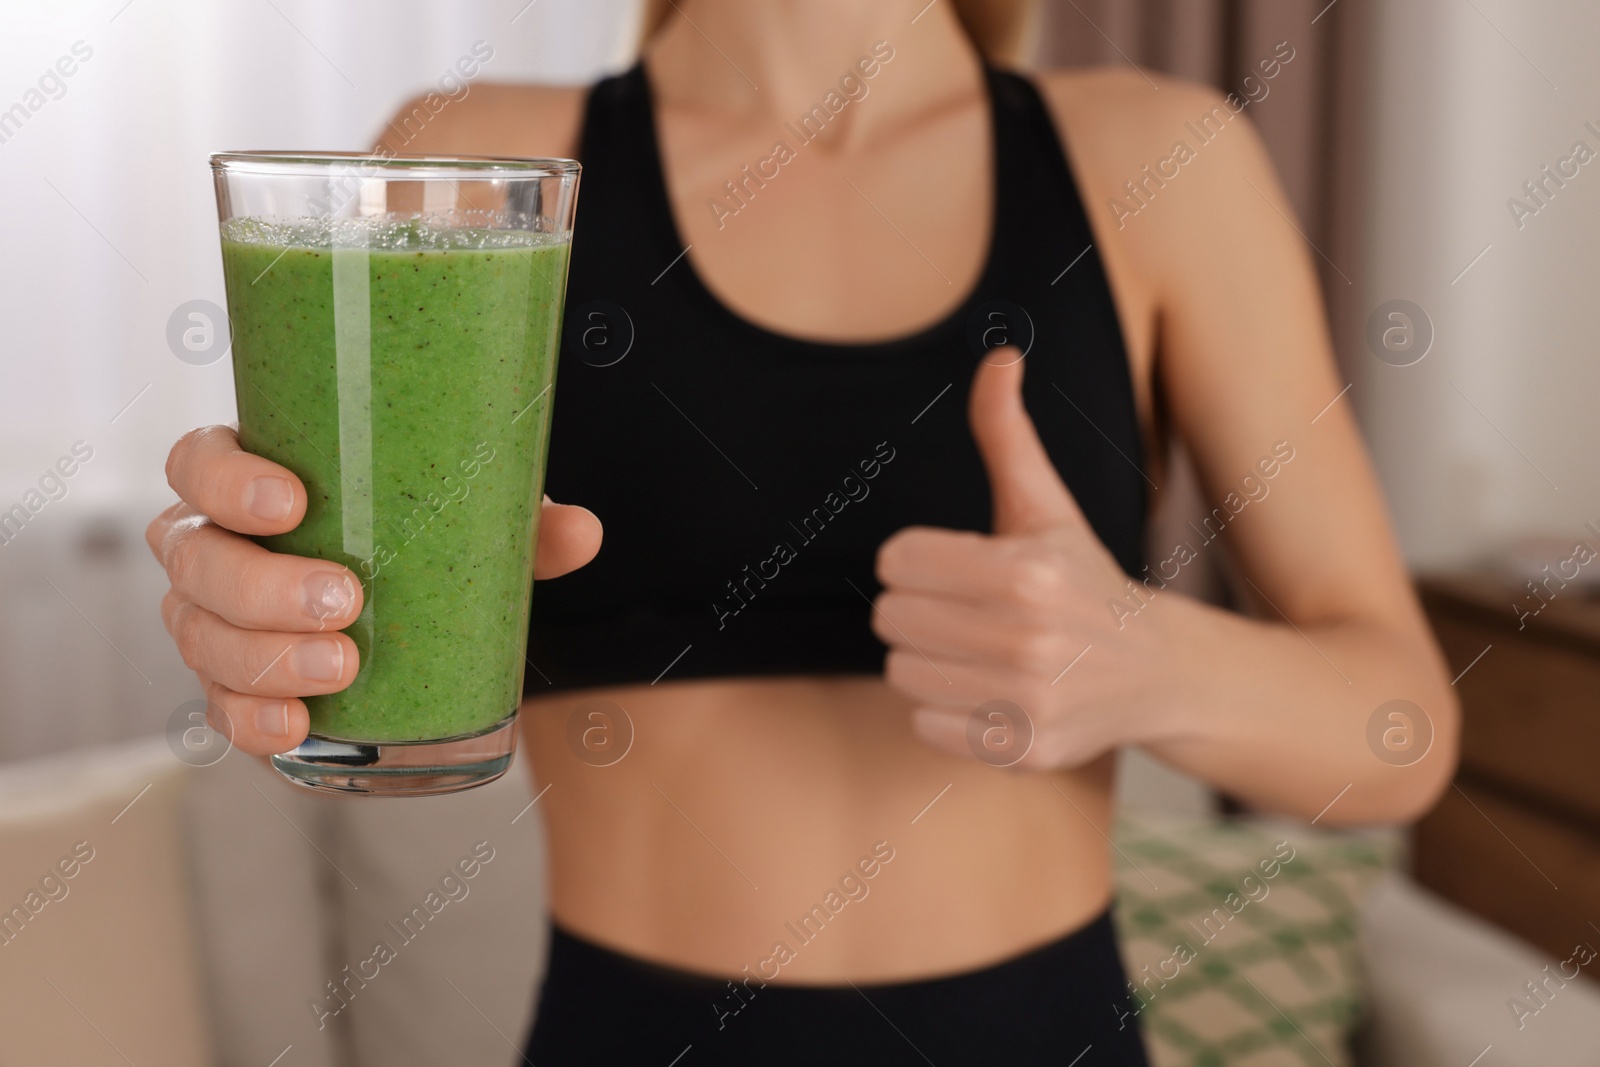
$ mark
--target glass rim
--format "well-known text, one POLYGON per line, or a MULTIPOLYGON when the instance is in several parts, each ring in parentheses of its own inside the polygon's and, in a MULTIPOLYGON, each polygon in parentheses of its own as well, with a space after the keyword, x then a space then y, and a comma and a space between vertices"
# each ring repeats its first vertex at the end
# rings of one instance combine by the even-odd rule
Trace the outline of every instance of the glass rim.
POLYGON ((367 177, 406 180, 484 177, 518 179, 575 176, 582 170, 577 160, 558 157, 528 157, 463 155, 376 154, 368 152, 263 150, 217 152, 209 156, 210 165, 215 172, 289 176, 312 176, 347 173, 351 169, 368 170, 367 177))

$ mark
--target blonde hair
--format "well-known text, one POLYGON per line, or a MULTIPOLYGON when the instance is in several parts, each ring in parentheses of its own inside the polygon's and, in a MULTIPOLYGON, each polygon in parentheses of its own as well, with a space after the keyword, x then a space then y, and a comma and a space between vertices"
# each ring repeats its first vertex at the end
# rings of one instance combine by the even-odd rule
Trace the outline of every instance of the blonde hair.
MULTIPOLYGON (((1034 24, 1035 0, 949 0, 962 26, 981 55, 989 62, 1003 66, 1021 64, 1026 57, 1034 24)), ((641 23, 640 46, 650 40, 661 28, 673 11, 669 0, 645 0, 641 23)))

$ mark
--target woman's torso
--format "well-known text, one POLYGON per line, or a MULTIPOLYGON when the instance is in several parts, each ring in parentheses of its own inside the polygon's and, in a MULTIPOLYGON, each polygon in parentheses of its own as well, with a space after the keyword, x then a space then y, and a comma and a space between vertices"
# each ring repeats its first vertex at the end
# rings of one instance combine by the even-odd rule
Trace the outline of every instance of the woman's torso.
MULTIPOLYGON (((522 718, 550 836, 552 909, 557 922, 597 942, 690 970, 734 975, 747 966, 770 976, 777 942, 789 947, 778 982, 874 981, 946 973, 991 963, 1078 927, 1104 907, 1111 889, 1107 852, 1111 759, 1048 774, 1016 772, 932 751, 911 735, 908 702, 870 674, 782 669, 756 677, 673 677, 670 648, 654 684, 640 674, 636 648, 607 645, 604 621, 581 628, 588 682, 539 696, 540 610, 554 626, 583 601, 579 573, 536 591, 532 681, 522 718), (628 662, 627 684, 599 684, 609 654, 628 662), (590 746, 575 731, 598 728, 611 733, 590 746)), ((838 343, 893 341, 986 312, 976 291, 1000 254, 1042 270, 1041 241, 994 249, 994 220, 1060 213, 1006 202, 990 211, 997 189, 1016 188, 1016 175, 991 171, 991 103, 976 68, 965 89, 890 136, 855 144, 847 127, 805 146, 733 216, 718 217, 706 204, 744 165, 771 155, 772 130, 760 122, 744 131, 674 107, 664 91, 655 118, 672 217, 690 263, 677 262, 652 232, 639 235, 636 270, 655 278, 624 299, 575 260, 572 311, 603 298, 628 310, 637 345, 655 322, 638 308, 677 269, 691 296, 715 301, 754 338, 809 337, 838 343)), ((605 443, 561 428, 602 394, 573 380, 624 366, 662 396, 653 433, 679 432, 704 450, 702 476, 723 482, 672 486, 677 493, 761 498, 752 474, 779 486, 787 471, 745 471, 722 449, 786 398, 751 395, 742 411, 703 411, 699 426, 683 408, 702 399, 672 366, 572 344, 579 323, 570 319, 560 388, 568 406, 559 403, 549 485, 556 499, 589 504, 608 522, 582 462, 563 463, 561 448, 605 443)), ((1109 279, 1131 393, 1089 410, 1112 421, 1121 402, 1139 445, 1152 446, 1150 294, 1133 266, 1096 225, 1089 261, 1109 279)), ((940 416, 964 423, 965 381, 956 381, 938 416, 916 412, 938 389, 885 414, 883 433, 841 441, 819 409, 818 438, 868 459, 879 441, 905 441, 915 470, 917 425, 930 432, 940 416)), ((1084 269, 1082 245, 1049 249, 1050 272, 1084 269)), ((668 537, 653 565, 681 571, 692 547, 668 537)), ((696 514, 668 493, 654 522, 692 524, 696 514)), ((623 446, 651 448, 628 423, 636 408, 619 404, 615 417, 623 446)), ((589 170, 578 230, 606 208, 589 170)), ((848 641, 824 641, 820 661, 860 658, 848 641)), ((733 630, 757 615, 717 617, 708 591, 703 616, 733 630)), ((872 587, 868 557, 857 626, 865 629, 872 587)), ((1036 304, 1055 291, 1044 281, 1015 305, 1036 304)), ((567 103, 572 141, 577 146, 582 110, 567 103)), ((1094 421, 1063 403, 1048 417, 1094 421)), ((615 456, 591 466, 627 479, 615 456)), ((989 296, 1010 297, 1021 290, 1004 283, 989 296)), ((1028 404, 1048 434, 1036 393, 1028 404)), ((1069 137, 1079 174, 1087 164, 1069 137)))

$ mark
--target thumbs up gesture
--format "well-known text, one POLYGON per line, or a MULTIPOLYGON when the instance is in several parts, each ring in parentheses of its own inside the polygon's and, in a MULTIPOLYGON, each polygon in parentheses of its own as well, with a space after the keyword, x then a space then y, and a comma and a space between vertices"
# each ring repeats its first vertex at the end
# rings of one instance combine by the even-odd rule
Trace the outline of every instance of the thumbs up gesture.
POLYGON ((875 602, 873 630, 890 648, 884 673, 890 685, 917 701, 912 727, 924 741, 937 748, 1001 765, 1041 768, 1080 765, 1120 744, 1141 739, 1163 706, 1157 690, 1167 656, 1157 612, 1141 612, 1138 621, 1122 628, 1107 602, 1122 599, 1127 579, 1092 529, 1041 444, 1021 397, 1023 362, 998 350, 978 366, 970 396, 969 422, 989 478, 994 510, 992 534, 909 526, 882 543, 876 569, 884 589, 875 602), (1022 749, 997 758, 981 746, 999 724, 1022 749))

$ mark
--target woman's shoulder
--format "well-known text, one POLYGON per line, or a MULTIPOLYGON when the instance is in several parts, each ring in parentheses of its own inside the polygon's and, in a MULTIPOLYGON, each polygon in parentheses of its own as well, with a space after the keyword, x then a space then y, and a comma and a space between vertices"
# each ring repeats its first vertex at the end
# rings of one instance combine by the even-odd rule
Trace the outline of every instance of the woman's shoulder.
POLYGON ((1146 164, 1155 165, 1181 152, 1178 145, 1187 145, 1189 154, 1215 143, 1236 160, 1260 142, 1244 113, 1249 102, 1234 94, 1225 94, 1214 87, 1125 65, 1036 72, 1033 77, 1077 163, 1097 176, 1116 176, 1115 187, 1140 176, 1146 164), (1222 133, 1235 126, 1242 128, 1238 138, 1224 138, 1222 133), (1249 142, 1229 152, 1223 141, 1249 142))
POLYGON ((1070 105, 1074 103, 1097 109, 1115 109, 1122 118, 1132 114, 1169 114, 1197 101, 1223 102, 1224 94, 1210 85, 1126 64, 1030 71, 1029 75, 1046 95, 1060 96, 1063 104, 1070 105))
POLYGON ((378 147, 391 153, 444 155, 463 154, 572 157, 576 154, 588 86, 499 83, 471 83, 453 97, 434 91, 407 100, 383 127, 377 139, 378 147))
POLYGON ((1083 201, 1099 233, 1123 236, 1125 245, 1154 273, 1192 265, 1182 261, 1204 253, 1211 229, 1253 213, 1260 195, 1282 197, 1270 158, 1248 114, 1249 100, 1209 86, 1126 65, 1038 72, 1032 75, 1068 151, 1083 201), (1133 224, 1133 218, 1147 214, 1164 217, 1165 225, 1133 224))

